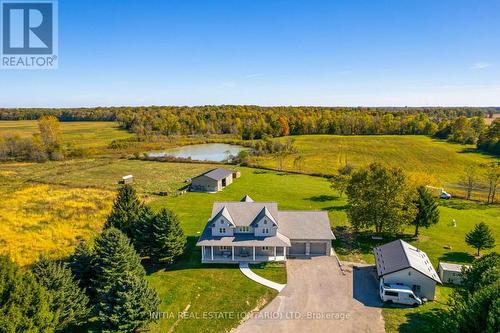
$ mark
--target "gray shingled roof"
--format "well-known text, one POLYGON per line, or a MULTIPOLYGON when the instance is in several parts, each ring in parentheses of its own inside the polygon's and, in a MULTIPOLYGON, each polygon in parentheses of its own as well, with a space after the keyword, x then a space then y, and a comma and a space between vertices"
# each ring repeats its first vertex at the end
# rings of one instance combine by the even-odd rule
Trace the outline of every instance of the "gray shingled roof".
POLYGON ((289 247, 291 246, 290 241, 288 238, 278 232, 275 236, 257 237, 252 234, 236 234, 233 236, 212 236, 211 231, 210 223, 208 223, 198 241, 196 245, 199 246, 278 246, 289 247))
POLYGON ((213 205, 212 214, 210 220, 213 220, 220 211, 225 207, 228 211, 229 215, 231 216, 233 221, 236 226, 250 226, 254 221, 259 214, 267 207, 267 214, 272 217, 272 220, 276 221, 276 217, 278 216, 277 203, 271 202, 215 202, 213 205))
POLYGON ((273 202, 247 202, 215 202, 213 205, 212 214, 197 244, 199 246, 290 246, 290 239, 295 240, 330 240, 335 238, 331 230, 327 212, 323 211, 290 211, 278 212, 277 203, 273 202), (278 225, 277 236, 256 237, 252 234, 236 234, 233 236, 212 236, 211 231, 212 221, 222 215, 236 226, 248 226, 265 216, 266 216, 278 225))
POLYGON ((311 240, 328 240, 335 239, 330 227, 329 217, 326 211, 281 211, 278 213, 279 231, 293 241, 302 239, 311 240))
POLYGON ((225 178, 228 176, 233 174, 233 171, 231 170, 226 169, 222 168, 218 168, 211 170, 197 177, 204 176, 216 180, 220 180, 225 178))
POLYGON ((408 268, 412 268, 418 271, 439 283, 441 282, 426 253, 399 239, 375 248, 373 250, 375 257, 378 276, 382 276, 408 268))

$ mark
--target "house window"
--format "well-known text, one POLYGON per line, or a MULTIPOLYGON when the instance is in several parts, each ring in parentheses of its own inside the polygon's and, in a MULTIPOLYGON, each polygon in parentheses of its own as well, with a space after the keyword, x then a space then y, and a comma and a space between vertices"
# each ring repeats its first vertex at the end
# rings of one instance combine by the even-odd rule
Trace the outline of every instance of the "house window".
POLYGON ((264 220, 264 224, 267 224, 267 220, 264 220))
POLYGON ((269 251, 270 248, 267 246, 263 246, 262 249, 264 251, 269 251))
POLYGON ((420 293, 421 289, 421 286, 419 285, 413 285, 412 290, 416 293, 420 293))
POLYGON ((229 250, 229 247, 227 246, 221 246, 218 248, 222 251, 227 250, 229 250))
POLYGON ((222 225, 224 224, 224 220, 222 218, 220 221, 221 226, 222 225))
POLYGON ((263 228, 262 231, 263 234, 268 234, 269 233, 269 229, 267 228, 263 228))
POLYGON ((249 231, 249 227, 247 226, 242 226, 240 227, 239 228, 240 232, 247 232, 249 231))
POLYGON ((223 234, 226 233, 226 228, 219 228, 219 233, 223 234))

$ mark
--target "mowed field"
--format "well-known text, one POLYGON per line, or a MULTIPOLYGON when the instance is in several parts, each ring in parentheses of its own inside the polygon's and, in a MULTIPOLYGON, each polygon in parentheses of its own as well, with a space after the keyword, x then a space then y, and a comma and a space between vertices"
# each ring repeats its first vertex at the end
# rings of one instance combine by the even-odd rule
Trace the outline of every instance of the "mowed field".
MULTIPOLYGON (((113 140, 128 139, 134 135, 118 128, 118 123, 112 122, 61 122, 60 126, 63 144, 70 144, 76 147, 87 148, 106 148, 113 140)), ((22 120, 20 121, 0 121, 0 136, 5 133, 17 134, 22 137, 29 137, 38 132, 38 128, 37 121, 33 120, 22 120)))
MULTIPOLYGON (((297 149, 304 159, 301 171, 310 174, 316 173, 330 175, 335 174, 340 166, 345 164, 346 160, 357 168, 373 162, 378 162, 388 165, 400 167, 417 177, 427 175, 434 181, 432 185, 444 187, 452 193, 463 195, 463 188, 459 184, 465 170, 472 163, 480 164, 495 161, 500 161, 498 157, 489 156, 484 154, 473 152, 474 146, 454 144, 424 136, 343 136, 321 135, 308 135, 274 139, 282 141, 293 139, 297 149)), ((254 158, 254 162, 265 167, 277 168, 277 161, 271 156, 254 158)), ((296 170, 293 164, 294 157, 290 156, 284 163, 284 169, 292 171, 296 170)), ((476 196, 484 196, 484 190, 477 191, 476 196)))

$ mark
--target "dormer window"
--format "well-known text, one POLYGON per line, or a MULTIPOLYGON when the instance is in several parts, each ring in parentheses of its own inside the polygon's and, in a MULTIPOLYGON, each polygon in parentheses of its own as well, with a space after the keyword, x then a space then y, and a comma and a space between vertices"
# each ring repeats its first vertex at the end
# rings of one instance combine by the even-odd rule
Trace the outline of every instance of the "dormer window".
POLYGON ((226 233, 226 228, 219 228, 219 233, 224 234, 226 233))

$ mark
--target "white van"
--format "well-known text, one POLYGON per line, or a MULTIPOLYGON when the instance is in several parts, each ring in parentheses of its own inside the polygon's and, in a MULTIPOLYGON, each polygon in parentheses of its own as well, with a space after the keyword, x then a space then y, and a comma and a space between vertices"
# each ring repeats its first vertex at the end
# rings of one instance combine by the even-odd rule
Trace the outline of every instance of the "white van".
POLYGON ((380 297, 383 302, 404 304, 409 305, 420 305, 423 303, 421 299, 415 295, 411 288, 402 284, 389 284, 380 282, 380 297))

